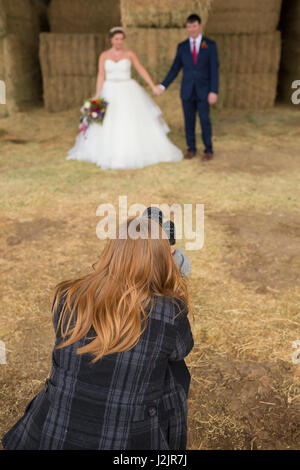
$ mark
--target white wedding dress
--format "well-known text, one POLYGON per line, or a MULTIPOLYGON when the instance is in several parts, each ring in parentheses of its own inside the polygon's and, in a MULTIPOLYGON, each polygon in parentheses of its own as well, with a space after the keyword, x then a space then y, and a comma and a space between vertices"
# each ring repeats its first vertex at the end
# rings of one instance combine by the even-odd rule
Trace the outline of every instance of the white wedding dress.
POLYGON ((179 162, 183 157, 182 151, 172 143, 167 136, 170 129, 161 116, 161 110, 152 99, 136 81, 131 78, 131 61, 125 57, 117 62, 107 59, 104 64, 106 77, 101 92, 100 97, 107 101, 108 105, 102 126, 94 123, 90 125, 85 134, 79 133, 74 146, 69 152, 67 158, 94 163, 103 169, 135 169, 161 162, 179 162))

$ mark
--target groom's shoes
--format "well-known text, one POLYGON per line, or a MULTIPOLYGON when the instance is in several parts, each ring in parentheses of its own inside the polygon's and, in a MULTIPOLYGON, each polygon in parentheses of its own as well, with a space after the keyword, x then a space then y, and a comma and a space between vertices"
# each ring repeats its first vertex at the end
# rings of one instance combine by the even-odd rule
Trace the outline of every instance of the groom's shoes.
POLYGON ((206 154, 205 152, 202 158, 202 161, 208 161, 212 159, 213 159, 213 153, 206 152, 206 154))
POLYGON ((194 157, 195 157, 197 152, 196 151, 194 152, 188 151, 184 156, 185 159, 190 159, 194 157))

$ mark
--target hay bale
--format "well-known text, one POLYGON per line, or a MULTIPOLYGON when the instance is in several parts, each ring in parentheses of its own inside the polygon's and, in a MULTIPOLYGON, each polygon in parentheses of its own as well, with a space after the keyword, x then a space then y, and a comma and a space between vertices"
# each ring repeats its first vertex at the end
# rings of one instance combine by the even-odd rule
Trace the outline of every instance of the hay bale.
POLYGON ((0 68, 1 78, 6 82, 6 99, 7 103, 5 107, 9 113, 21 110, 24 104, 41 96, 41 77, 38 59, 38 39, 39 29, 37 13, 31 0, 0 0, 0 22, 1 52, 2 58, 0 68))
POLYGON ((274 73, 230 73, 226 75, 221 75, 220 80, 220 87, 218 108, 260 109, 274 107, 277 90, 277 84, 278 78, 277 73, 273 72, 274 73))
POLYGON ((48 9, 50 28, 50 32, 63 33, 95 33, 106 32, 113 26, 120 24, 120 8, 119 1, 113 3, 113 5, 108 4, 107 0, 77 0, 52 0, 48 9))
POLYGON ((106 32, 104 33, 96 34, 95 37, 96 43, 96 47, 97 65, 98 63, 98 59, 100 55, 103 51, 108 49, 111 47, 111 43, 109 37, 106 32))
POLYGON ((213 0, 212 11, 243 11, 245 10, 251 12, 255 12, 255 11, 263 13, 272 11, 276 11, 280 10, 281 6, 282 0, 231 0, 213 0))
POLYGON ((5 10, 3 4, 3 0, 0 0, 0 38, 6 34, 6 15, 5 10))
POLYGON ((280 16, 282 0, 230 0, 226 1, 222 0, 213 0, 212 6, 210 10, 205 30, 205 34, 235 34, 242 33, 253 34, 274 32, 278 25, 280 16))
MULTIPOLYGON (((280 59, 281 40, 280 31, 268 34, 249 35, 245 34, 231 35, 215 35, 209 36, 218 43, 220 70, 220 79, 219 108, 223 107, 249 109, 262 109, 273 106, 276 95, 277 77, 280 59)), ((127 47, 133 49, 155 82, 161 81, 170 68, 175 55, 177 44, 187 37, 185 28, 171 29, 141 28, 127 28, 127 47)), ((168 96, 170 92, 176 95, 178 116, 174 121, 178 122, 181 118, 181 111, 178 106, 179 101, 179 90, 181 75, 162 96, 168 106, 168 96)), ((144 86, 144 81, 134 74, 132 75, 144 86)))
MULTIPOLYGON (((164 28, 128 28, 126 31, 127 35, 126 40, 126 47, 133 50, 137 55, 142 64, 146 68, 154 82, 162 81, 165 75, 168 71, 175 57, 177 44, 187 38, 186 28, 164 28)), ((133 69, 133 77, 143 84, 146 83, 137 74, 133 69)), ((179 78, 175 81, 178 83, 179 78)))
POLYGON ((147 27, 168 28, 172 28, 176 27, 180 28, 185 27, 187 16, 192 13, 198 13, 200 16, 204 25, 205 25, 212 0, 153 0, 146 2, 143 0, 121 0, 121 14, 122 24, 126 27, 147 27))
POLYGON ((219 62, 219 68, 220 74, 227 73, 267 73, 278 72, 281 52, 281 34, 279 30, 272 33, 251 35, 245 34, 228 35, 218 34, 208 36, 217 42, 219 62))
POLYGON ((5 12, 5 34, 15 34, 23 40, 25 44, 30 44, 37 49, 38 45, 39 25, 37 13, 31 0, 11 0, 7 1, 3 0, 0 6, 0 10, 5 12))
MULTIPOLYGON (((43 76, 66 76, 70 75, 75 76, 94 76, 97 74, 98 54, 99 41, 95 34, 73 34, 51 33, 40 33, 40 60, 43 76)), ((103 38, 105 35, 99 35, 103 38)))
MULTIPOLYGON (((276 79, 280 56, 280 31, 271 34, 261 35, 218 35, 210 36, 218 43, 220 66, 220 107, 263 108, 273 105, 276 92, 276 79), (241 85, 240 80, 248 80, 241 85), (259 86, 259 77, 263 82, 259 86), (268 86, 263 88, 268 79, 268 86), (259 89, 263 90, 260 94, 259 89)), ((40 37, 40 58, 43 74, 45 103, 48 110, 55 111, 81 105, 82 100, 95 92, 98 56, 108 45, 106 35, 66 34, 42 33, 40 37), (83 87, 84 91, 76 90, 77 95, 71 90, 75 83, 83 87), (68 86, 73 99, 65 97, 68 86), (57 94, 54 87, 58 87, 57 94)), ((187 37, 185 28, 171 28, 167 29, 153 28, 128 28, 127 33, 126 47, 134 50, 142 63, 149 72, 154 82, 160 82, 168 71, 175 56, 177 44, 187 37)), ((161 98, 161 102, 166 101, 166 107, 171 95, 178 115, 173 121, 178 122, 182 119, 179 94, 181 74, 176 81, 161 98)), ((133 70, 133 76, 144 86, 145 82, 133 70)), ((173 113, 167 111, 167 117, 173 113)))
POLYGON ((4 76, 6 85, 7 101, 7 108, 9 112, 17 111, 20 110, 25 103, 38 100, 41 95, 41 81, 40 70, 37 56, 32 54, 32 48, 25 44, 24 46, 23 39, 14 34, 8 34, 3 39, 3 58, 5 66, 4 76))
POLYGON ((5 70, 4 65, 3 48, 3 38, 0 38, 0 78, 1 80, 5 80, 5 70))
MULTIPOLYGON (((245 34, 229 35, 210 35, 209 37, 217 42, 220 67, 220 73, 269 73, 278 71, 280 58, 281 44, 280 31, 267 34, 249 35, 245 34)), ((152 78, 156 82, 162 80, 169 69, 175 56, 177 44, 187 37, 185 28, 171 29, 141 28, 127 28, 127 34, 126 47, 135 51, 142 63, 149 72, 152 78)), ((144 83, 134 71, 133 75, 140 83, 144 83)), ((180 77, 176 81, 178 84, 180 77)))
POLYGON ((85 76, 57 76, 55 77, 43 77, 44 88, 44 100, 46 109, 51 112, 57 112, 72 108, 81 106, 85 99, 94 95, 96 90, 96 81, 95 77, 85 76))
POLYGON ((81 106, 83 100, 95 94, 99 54, 108 47, 108 38, 106 34, 83 34, 41 33, 40 38, 40 61, 42 70, 45 106, 47 110, 54 112, 77 106, 81 106))

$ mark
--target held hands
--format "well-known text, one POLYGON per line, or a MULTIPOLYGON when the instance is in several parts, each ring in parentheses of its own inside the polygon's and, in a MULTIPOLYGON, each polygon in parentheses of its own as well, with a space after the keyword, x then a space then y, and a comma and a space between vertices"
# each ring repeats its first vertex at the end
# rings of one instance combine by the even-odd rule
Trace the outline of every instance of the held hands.
MULTIPOLYGON (((217 102, 218 96, 216 93, 212 92, 211 91, 208 95, 208 101, 210 105, 214 105, 217 102)), ((159 85, 155 85, 157 86, 152 87, 152 92, 153 90, 154 95, 159 96, 164 92, 164 88, 163 90, 159 85)))
POLYGON ((218 95, 216 93, 212 92, 211 91, 208 95, 208 101, 210 105, 212 105, 216 103, 218 98, 218 95))
POLYGON ((154 95, 158 96, 162 94, 164 90, 158 85, 157 85, 153 87, 152 90, 154 94, 154 95))

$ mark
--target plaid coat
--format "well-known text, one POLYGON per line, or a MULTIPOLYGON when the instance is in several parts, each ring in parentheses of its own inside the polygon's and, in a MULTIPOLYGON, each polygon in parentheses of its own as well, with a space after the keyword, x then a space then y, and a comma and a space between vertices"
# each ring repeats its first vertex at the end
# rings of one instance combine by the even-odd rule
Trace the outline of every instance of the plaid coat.
MULTIPOLYGON (((22 417, 1 439, 4 449, 58 450, 83 449, 109 449, 114 450, 147 449, 151 450, 186 449, 187 425, 187 396, 182 385, 176 379, 169 361, 180 361, 192 350, 194 343, 186 309, 174 319, 179 309, 168 297, 156 297, 154 307, 149 319, 148 326, 140 338, 136 346, 127 351, 105 356, 94 364, 89 364, 92 358, 90 354, 77 355, 76 349, 86 344, 86 336, 76 343, 52 352, 52 370, 43 390, 29 402, 22 417)), ((62 340, 58 334, 55 345, 62 340)), ((55 331, 58 316, 54 320, 55 331)))

